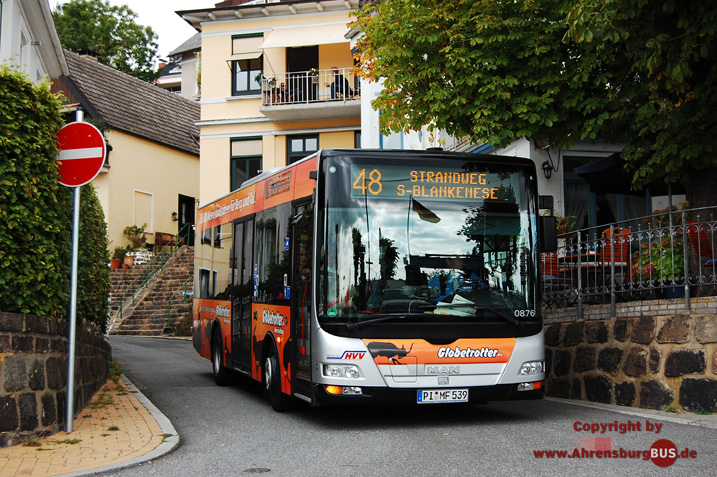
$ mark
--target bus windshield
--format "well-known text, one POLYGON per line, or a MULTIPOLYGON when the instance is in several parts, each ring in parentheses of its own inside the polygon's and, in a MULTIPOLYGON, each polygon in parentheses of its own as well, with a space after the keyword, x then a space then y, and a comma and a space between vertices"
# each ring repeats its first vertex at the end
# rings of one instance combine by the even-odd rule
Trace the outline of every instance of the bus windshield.
POLYGON ((535 181, 528 169, 520 165, 467 159, 463 156, 456 160, 436 160, 429 156, 404 157, 400 159, 327 157, 321 167, 322 191, 318 216, 316 306, 320 324, 345 324, 350 330, 379 323, 504 322, 515 325, 539 319, 536 296, 536 219, 534 197, 535 181))

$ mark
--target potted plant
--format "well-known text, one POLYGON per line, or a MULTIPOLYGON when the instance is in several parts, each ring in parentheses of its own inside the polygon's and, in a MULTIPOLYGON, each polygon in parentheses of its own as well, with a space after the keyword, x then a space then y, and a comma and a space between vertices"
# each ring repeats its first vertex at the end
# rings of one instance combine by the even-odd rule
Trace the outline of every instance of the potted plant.
POLYGON ((123 230, 123 234, 129 240, 131 249, 136 249, 141 248, 144 241, 144 232, 148 225, 145 223, 140 226, 132 225, 126 226, 123 230))
POLYGON ((311 68, 308 72, 308 76, 312 78, 312 82, 314 83, 318 83, 318 78, 319 72, 317 68, 311 68))
POLYGON ((268 86, 273 87, 276 85, 276 77, 274 76, 266 76, 262 73, 258 73, 254 78, 257 83, 261 83, 262 80, 265 80, 268 85, 268 86))
MULTIPOLYGON (((650 239, 640 245, 640 249, 634 253, 633 272, 634 279, 641 281, 653 281, 664 286, 666 295, 669 299, 683 296, 684 290, 685 263, 684 248, 684 237, 680 214, 673 214, 673 221, 670 227, 668 209, 653 210, 654 217, 646 220, 651 228, 650 239)), ((674 206, 672 210, 676 211, 678 207, 674 206)), ((685 202, 683 209, 687 206, 685 202)))
POLYGON ((127 247, 119 247, 119 246, 114 249, 111 261, 111 268, 116 269, 120 268, 124 257, 127 251, 127 247))
POLYGON ((556 216, 557 234, 560 235, 566 234, 572 231, 576 224, 576 216, 566 216, 564 217, 560 216, 556 216))

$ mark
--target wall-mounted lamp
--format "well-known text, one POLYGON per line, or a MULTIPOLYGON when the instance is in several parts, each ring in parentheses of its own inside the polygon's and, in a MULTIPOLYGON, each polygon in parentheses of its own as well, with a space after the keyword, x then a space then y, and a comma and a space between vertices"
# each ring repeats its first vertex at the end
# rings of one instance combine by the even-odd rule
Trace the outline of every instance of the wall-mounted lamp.
POLYGON ((550 179, 552 174, 553 169, 551 165, 550 165, 548 161, 544 161, 541 167, 544 173, 546 179, 550 179))
POLYGON ((177 221, 178 219, 177 212, 172 212, 172 219, 173 221, 177 221))

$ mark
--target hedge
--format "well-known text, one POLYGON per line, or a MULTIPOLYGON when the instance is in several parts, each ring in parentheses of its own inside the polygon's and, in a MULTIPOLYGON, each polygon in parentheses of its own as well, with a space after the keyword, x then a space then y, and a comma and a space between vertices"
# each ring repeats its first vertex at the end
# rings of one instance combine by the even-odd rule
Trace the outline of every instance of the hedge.
MULTIPOLYGON (((50 92, 48 83, 34 84, 22 73, 11 67, 0 65, 0 190, 0 311, 33 314, 56 319, 67 319, 69 312, 70 266, 72 223, 72 190, 60 185, 55 157, 57 153, 56 134, 65 123, 60 113, 61 99, 50 92)), ((82 188, 78 294, 78 322, 95 331, 103 332, 106 325, 109 279, 106 225, 96 193, 90 185, 82 188)))

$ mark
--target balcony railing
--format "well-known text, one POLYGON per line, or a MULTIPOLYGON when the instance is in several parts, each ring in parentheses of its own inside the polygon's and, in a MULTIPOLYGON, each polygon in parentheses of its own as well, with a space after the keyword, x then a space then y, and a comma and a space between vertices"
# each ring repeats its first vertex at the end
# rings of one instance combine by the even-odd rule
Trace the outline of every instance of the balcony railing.
POLYGON ((685 298, 685 308, 689 308, 691 297, 698 295, 715 295, 717 288, 717 207, 675 211, 607 225, 597 228, 574 231, 559 236, 558 252, 542 254, 542 271, 545 289, 544 294, 546 309, 578 306, 578 317, 582 317, 582 306, 588 304, 610 304, 613 317, 616 302, 662 298, 685 298))
POLYGON ((360 83, 352 68, 341 68, 336 71, 330 70, 315 70, 273 74, 268 74, 262 78, 262 106, 278 106, 337 101, 346 101, 358 99, 360 95, 360 83))

